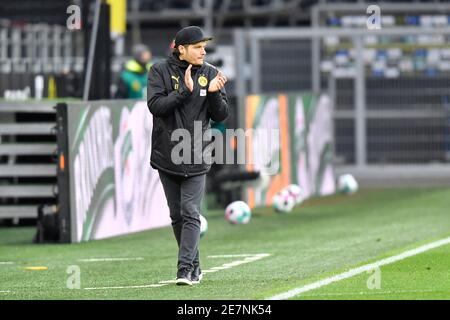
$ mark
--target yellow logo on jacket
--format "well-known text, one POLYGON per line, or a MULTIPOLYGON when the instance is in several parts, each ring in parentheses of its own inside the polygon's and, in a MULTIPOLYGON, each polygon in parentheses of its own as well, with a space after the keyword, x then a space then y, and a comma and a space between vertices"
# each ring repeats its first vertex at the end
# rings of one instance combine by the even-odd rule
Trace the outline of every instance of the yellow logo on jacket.
POLYGON ((176 77, 172 75, 171 74, 171 79, 173 79, 177 82, 174 84, 174 90, 178 90, 179 86, 179 80, 180 76, 176 77))
POLYGON ((205 87, 208 83, 208 79, 203 75, 202 75, 198 78, 198 82, 200 86, 205 87))

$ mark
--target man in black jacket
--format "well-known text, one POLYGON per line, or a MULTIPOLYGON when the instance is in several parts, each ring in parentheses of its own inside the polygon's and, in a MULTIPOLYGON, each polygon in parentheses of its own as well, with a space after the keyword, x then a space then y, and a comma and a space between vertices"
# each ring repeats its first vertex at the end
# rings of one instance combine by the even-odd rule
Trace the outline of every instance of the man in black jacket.
POLYGON ((179 247, 177 279, 176 283, 180 285, 189 285, 200 282, 202 276, 199 262, 200 214, 200 205, 205 189, 206 174, 211 166, 201 157, 208 142, 202 139, 204 132, 210 128, 210 120, 221 122, 227 118, 229 111, 225 89, 226 77, 213 66, 204 61, 206 43, 213 38, 203 36, 203 32, 198 26, 191 26, 182 29, 176 34, 172 56, 165 60, 154 64, 148 73, 147 101, 148 107, 153 116, 152 147, 150 163, 152 167, 158 170, 170 211, 173 230, 179 247), (172 134, 180 130, 187 133, 190 139, 191 149, 184 155, 181 163, 175 159, 178 155, 174 148, 180 141, 172 134), (202 128, 200 133, 193 128, 202 128))

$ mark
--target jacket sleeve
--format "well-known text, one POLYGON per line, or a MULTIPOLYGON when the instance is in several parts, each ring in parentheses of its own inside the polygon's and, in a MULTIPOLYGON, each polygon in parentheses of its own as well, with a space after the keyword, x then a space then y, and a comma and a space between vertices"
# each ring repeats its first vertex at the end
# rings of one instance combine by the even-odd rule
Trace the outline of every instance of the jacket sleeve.
POLYGON ((153 116, 158 117, 165 117, 173 113, 176 108, 182 105, 182 102, 191 95, 191 93, 181 80, 179 90, 175 90, 169 93, 167 91, 164 85, 164 78, 154 64, 150 69, 148 74, 147 91, 147 104, 149 109, 153 116))
POLYGON ((229 113, 229 109, 227 97, 226 92, 224 87, 218 91, 214 92, 208 92, 208 111, 210 118, 214 121, 219 122, 223 121, 228 117, 229 113))

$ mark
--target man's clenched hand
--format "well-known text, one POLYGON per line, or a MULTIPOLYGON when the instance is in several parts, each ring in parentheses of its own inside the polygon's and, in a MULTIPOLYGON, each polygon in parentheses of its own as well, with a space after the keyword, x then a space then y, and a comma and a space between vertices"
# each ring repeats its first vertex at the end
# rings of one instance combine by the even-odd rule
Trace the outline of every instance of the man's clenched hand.
POLYGON ((211 82, 208 89, 208 92, 215 92, 219 90, 224 87, 226 82, 227 82, 227 78, 223 75, 221 71, 219 71, 217 75, 211 82))
POLYGON ((186 86, 190 91, 191 92, 193 91, 194 83, 192 78, 191 73, 192 64, 190 64, 186 70, 184 78, 184 81, 186 86))

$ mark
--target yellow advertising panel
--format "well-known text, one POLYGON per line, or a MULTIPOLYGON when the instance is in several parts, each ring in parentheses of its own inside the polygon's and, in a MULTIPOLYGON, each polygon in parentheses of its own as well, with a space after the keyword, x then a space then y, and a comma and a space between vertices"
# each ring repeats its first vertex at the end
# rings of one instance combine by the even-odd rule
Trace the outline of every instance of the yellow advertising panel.
POLYGON ((126 0, 107 0, 107 2, 110 6, 110 24, 111 32, 117 34, 125 34, 126 32, 126 0))

